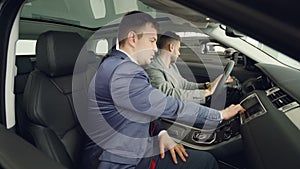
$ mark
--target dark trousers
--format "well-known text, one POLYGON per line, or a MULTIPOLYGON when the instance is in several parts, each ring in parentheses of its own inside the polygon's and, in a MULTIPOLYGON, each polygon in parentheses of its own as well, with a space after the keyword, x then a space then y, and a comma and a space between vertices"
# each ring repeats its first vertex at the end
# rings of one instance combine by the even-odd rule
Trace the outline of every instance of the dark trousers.
POLYGON ((165 157, 166 158, 162 159, 158 156, 156 156, 156 168, 154 169, 217 169, 219 168, 217 162, 213 156, 210 153, 202 151, 190 149, 186 149, 189 155, 190 156, 185 159, 188 161, 184 162, 177 156, 178 165, 174 163, 170 154, 170 152, 165 152, 165 157))
MULTIPOLYGON (((210 153, 203 151, 196 150, 190 149, 186 149, 186 150, 189 155, 190 156, 186 158, 187 162, 182 162, 182 160, 177 156, 178 165, 174 163, 170 154, 170 152, 165 152, 165 158, 163 159, 160 158, 159 155, 155 156, 154 158, 156 162, 156 168, 154 169, 219 169, 218 165, 215 159, 210 153)), ((88 148, 83 155, 82 165, 81 168, 84 169, 112 169, 116 168, 118 169, 122 168, 131 169, 140 169, 141 167, 137 167, 129 165, 125 165, 120 164, 112 165, 112 163, 108 162, 103 162, 99 165, 98 157, 99 157, 102 151, 97 145, 93 145, 95 146, 89 146, 88 148)), ((144 167, 148 166, 149 165, 147 164, 139 164, 144 169, 149 169, 144 167)))

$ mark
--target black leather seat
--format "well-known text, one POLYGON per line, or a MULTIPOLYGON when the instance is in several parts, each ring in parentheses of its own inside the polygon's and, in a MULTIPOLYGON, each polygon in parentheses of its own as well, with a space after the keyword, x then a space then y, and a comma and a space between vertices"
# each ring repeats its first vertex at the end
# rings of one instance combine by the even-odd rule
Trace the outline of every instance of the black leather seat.
POLYGON ((8 130, 3 126, 0 124, 0 159, 0 168, 3 169, 66 169, 65 167, 49 158, 23 139, 14 133, 8 130))
POLYGON ((29 75, 33 69, 33 65, 29 57, 22 57, 18 56, 16 58, 17 74, 15 78, 14 95, 15 93, 15 103, 16 121, 16 125, 17 133, 25 139, 30 141, 30 140, 29 136, 26 130, 28 120, 26 115, 23 109, 23 95, 25 86, 29 75))
POLYGON ((30 75, 28 79, 24 93, 24 98, 25 108, 29 121, 30 121, 28 129, 34 140, 35 146, 55 160, 59 162, 68 168, 78 168, 80 161, 80 156, 85 138, 86 137, 77 119, 72 98, 72 76, 75 63, 81 49, 85 41, 78 33, 49 31, 40 35, 37 42, 36 51, 36 68, 30 75))
MULTIPOLYGON (((86 58, 85 56, 86 60, 87 67, 85 73, 86 71, 86 76, 88 81, 90 81, 92 79, 98 68, 100 63, 104 57, 105 56, 100 56, 95 53, 92 51, 87 51, 86 58)), ((87 84, 89 84, 88 82, 87 84)))

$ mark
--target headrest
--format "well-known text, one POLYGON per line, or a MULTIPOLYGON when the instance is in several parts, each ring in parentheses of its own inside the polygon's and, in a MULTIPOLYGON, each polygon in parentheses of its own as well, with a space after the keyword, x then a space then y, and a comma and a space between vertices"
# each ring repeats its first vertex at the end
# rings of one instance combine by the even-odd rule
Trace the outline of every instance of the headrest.
POLYGON ((19 57, 21 56, 17 57, 16 58, 17 73, 18 75, 21 74, 25 74, 29 73, 33 70, 33 66, 29 57, 19 57))
POLYGON ((42 33, 39 37, 37 41, 36 52, 36 64, 38 69, 52 77, 65 75, 72 74, 75 64, 76 60, 85 41, 78 33, 69 32, 47 31, 49 32, 42 33))

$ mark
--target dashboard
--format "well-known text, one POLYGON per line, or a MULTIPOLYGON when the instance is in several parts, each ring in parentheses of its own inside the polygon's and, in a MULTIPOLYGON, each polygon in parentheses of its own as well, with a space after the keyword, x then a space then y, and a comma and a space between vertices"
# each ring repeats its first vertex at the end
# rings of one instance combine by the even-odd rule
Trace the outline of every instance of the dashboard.
POLYGON ((300 90, 297 86, 300 82, 300 71, 284 67, 274 65, 264 64, 259 63, 255 65, 262 71, 262 76, 258 77, 257 80, 258 82, 253 83, 253 91, 249 92, 245 97, 240 103, 247 111, 241 118, 241 122, 242 124, 247 122, 254 118, 267 112, 265 106, 270 105, 278 111, 287 116, 291 123, 300 130, 300 121, 297 121, 294 117, 300 118, 300 112, 300 107, 299 103, 300 97, 300 90))
POLYGON ((300 89, 298 86, 300 82, 299 70, 290 69, 290 68, 267 64, 258 63, 254 65, 259 73, 257 77, 243 84, 244 88, 242 98, 240 98, 240 104, 246 109, 245 113, 230 120, 224 121, 214 130, 205 130, 174 122, 167 119, 163 119, 163 123, 167 128, 171 126, 172 130, 167 129, 169 133, 174 139, 178 138, 180 142, 189 147, 201 150, 207 150, 213 152, 219 149, 223 153, 233 153, 230 150, 237 145, 241 145, 246 154, 250 166, 255 169, 274 168, 299 168, 300 166, 300 113, 300 89))
POLYGON ((246 94, 240 103, 246 109, 246 113, 240 116, 241 125, 240 129, 248 159, 253 168, 261 169, 266 168, 299 168, 300 164, 299 160, 300 158, 300 108, 299 104, 300 96, 300 88, 296 87, 300 82, 299 70, 273 65, 259 63, 255 65, 262 71, 262 76, 258 78, 253 87, 253 91, 246 94))

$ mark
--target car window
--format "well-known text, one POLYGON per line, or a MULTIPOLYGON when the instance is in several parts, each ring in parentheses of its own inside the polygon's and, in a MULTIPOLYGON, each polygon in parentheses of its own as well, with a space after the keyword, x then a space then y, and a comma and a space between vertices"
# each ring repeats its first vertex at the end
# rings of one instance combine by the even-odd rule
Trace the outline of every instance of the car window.
POLYGON ((36 53, 35 49, 36 47, 36 42, 38 41, 34 40, 18 40, 16 44, 16 53, 17 57, 19 55, 35 55, 36 53))
POLYGON ((109 49, 108 44, 108 43, 107 39, 101 39, 97 42, 96 47, 95 54, 96 52, 96 54, 104 56, 105 55, 108 53, 108 47, 109 49))
POLYGON ((125 13, 128 11, 138 10, 138 8, 137 1, 135 0, 125 0, 127 1, 121 0, 113 0, 115 10, 116 14, 120 14, 125 13))
POLYGON ((218 59, 219 56, 225 56, 226 54, 226 47, 219 43, 208 35, 203 33, 195 32, 175 32, 181 37, 182 41, 180 51, 180 57, 183 61, 188 62, 190 62, 201 63, 203 59, 212 59, 210 58, 218 59))
POLYGON ((90 0, 91 8, 95 19, 97 19, 104 18, 106 14, 106 11, 105 4, 103 0, 90 0))
POLYGON ((259 49, 263 51, 277 60, 281 62, 294 68, 299 69, 300 65, 300 62, 297 61, 278 51, 256 40, 250 37, 246 36, 244 37, 242 37, 242 39, 259 49))

